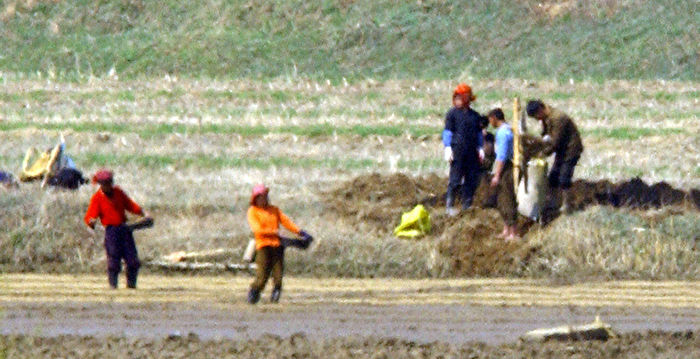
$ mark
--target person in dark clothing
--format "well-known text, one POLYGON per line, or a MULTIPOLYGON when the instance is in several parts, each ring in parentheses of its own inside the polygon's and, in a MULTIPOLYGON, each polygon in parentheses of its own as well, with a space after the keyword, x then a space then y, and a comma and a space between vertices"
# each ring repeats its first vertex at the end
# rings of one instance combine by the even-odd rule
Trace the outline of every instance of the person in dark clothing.
POLYGON ((84 220, 89 229, 94 230, 98 217, 105 229, 105 247, 107 258, 108 281, 111 288, 116 289, 118 284, 118 275, 121 270, 121 262, 123 258, 126 264, 127 287, 132 289, 136 288, 137 276, 140 265, 132 231, 126 224, 126 211, 151 219, 151 217, 119 187, 113 185, 113 173, 108 170, 101 170, 94 175, 93 182, 98 183, 101 188, 92 196, 84 220))
POLYGON ((495 150, 495 135, 489 132, 486 132, 484 136, 484 147, 483 145, 484 153, 484 159, 481 166, 482 170, 486 172, 490 172, 494 164, 496 155, 495 150))
MULTIPOLYGON (((529 116, 541 121, 543 129, 542 133, 543 139, 547 145, 541 154, 548 156, 555 152, 555 159, 548 177, 551 190, 560 189, 563 201, 560 211, 567 214, 571 210, 569 190, 571 186, 574 169, 577 164, 584 149, 580 135, 576 125, 570 117, 561 111, 545 104, 539 100, 530 100, 526 109, 529 116)), ((550 193, 550 201, 554 201, 554 193, 550 193)))
POLYGON ((444 156, 445 160, 450 163, 450 171, 446 202, 447 215, 453 216, 457 214, 457 210, 453 208, 457 190, 461 184, 461 193, 462 209, 468 209, 471 205, 473 196, 480 178, 480 166, 484 158, 482 124, 483 117, 469 106, 476 98, 467 84, 459 84, 453 93, 453 106, 446 115, 445 128, 443 132, 444 156))

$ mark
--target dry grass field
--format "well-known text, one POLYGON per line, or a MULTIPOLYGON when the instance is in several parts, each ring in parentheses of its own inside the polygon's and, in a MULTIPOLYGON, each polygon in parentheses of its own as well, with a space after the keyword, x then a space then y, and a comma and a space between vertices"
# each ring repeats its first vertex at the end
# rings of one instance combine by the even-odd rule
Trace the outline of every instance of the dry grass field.
MULTIPOLYGON (((441 160, 440 132, 453 83, 445 81, 364 81, 348 85, 301 80, 244 81, 186 80, 169 77, 138 81, 95 79, 82 83, 4 79, 0 86, 0 168, 17 172, 24 152, 30 146, 49 148, 63 132, 68 142, 68 152, 87 175, 104 166, 114 169, 117 183, 155 215, 156 227, 136 234, 141 256, 147 260, 178 250, 195 251, 219 248, 241 251, 250 236, 245 217, 250 187, 261 181, 272 187, 271 199, 320 240, 310 251, 290 253, 288 271, 313 275, 426 277, 450 275, 449 264, 435 253, 436 236, 416 241, 397 240, 389 234, 399 217, 371 226, 359 218, 343 216, 328 209, 329 190, 348 185, 350 179, 370 173, 447 176, 447 167, 441 160)), ((472 80, 478 98, 473 107, 482 112, 499 105, 509 110, 513 97, 540 98, 568 112, 578 122, 586 148, 575 175, 580 179, 622 181, 638 176, 648 183, 664 181, 684 191, 700 188, 700 133, 697 84, 667 81, 613 81, 602 83, 565 83, 512 80, 472 80)), ((545 249, 510 275, 571 277, 577 272, 583 278, 697 279, 699 275, 697 243, 700 224, 699 212, 689 208, 633 210, 591 207, 571 217, 564 217, 527 237, 545 249)), ((76 192, 41 190, 36 182, 2 193, 0 200, 3 208, 0 265, 5 271, 101 271, 104 265, 101 241, 84 230, 81 219, 94 186, 85 186, 76 192)), ((432 190, 436 196, 444 193, 445 182, 432 190)), ((440 208, 433 208, 435 218, 442 216, 440 208)), ((530 131, 539 131, 539 126, 532 121, 530 131)), ((238 261, 237 253, 227 260, 238 261)))

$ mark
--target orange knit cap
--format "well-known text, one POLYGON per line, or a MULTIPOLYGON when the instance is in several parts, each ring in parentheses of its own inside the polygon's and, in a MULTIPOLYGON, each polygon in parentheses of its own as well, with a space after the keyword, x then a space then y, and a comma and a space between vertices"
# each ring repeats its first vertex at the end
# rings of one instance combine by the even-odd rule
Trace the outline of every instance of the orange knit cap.
POLYGON ((470 86, 464 83, 459 83, 461 84, 458 84, 454 91, 453 96, 457 96, 459 95, 470 99, 470 101, 475 101, 476 97, 477 96, 473 95, 472 90, 470 86))

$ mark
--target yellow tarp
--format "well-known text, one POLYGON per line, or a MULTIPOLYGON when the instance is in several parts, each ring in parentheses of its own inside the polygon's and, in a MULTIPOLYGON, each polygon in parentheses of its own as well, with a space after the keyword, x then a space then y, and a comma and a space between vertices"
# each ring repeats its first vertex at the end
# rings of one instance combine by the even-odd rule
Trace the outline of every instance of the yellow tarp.
POLYGON ((22 170, 19 177, 20 181, 24 182, 41 179, 44 179, 47 175, 52 174, 56 171, 56 166, 57 160, 61 155, 61 146, 57 144, 51 151, 41 152, 34 147, 28 149, 22 164, 22 170))
POLYGON ((419 204, 410 211, 402 214, 401 222, 399 226, 395 228, 394 233, 395 237, 415 238, 427 234, 431 229, 431 222, 430 215, 423 205, 419 204))

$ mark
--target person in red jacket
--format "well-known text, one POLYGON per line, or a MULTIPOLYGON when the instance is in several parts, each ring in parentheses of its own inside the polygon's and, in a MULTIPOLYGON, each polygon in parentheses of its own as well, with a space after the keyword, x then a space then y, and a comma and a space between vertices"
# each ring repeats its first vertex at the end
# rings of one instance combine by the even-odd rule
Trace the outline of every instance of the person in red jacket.
POLYGON ((100 170, 93 177, 93 182, 99 184, 100 188, 91 198, 84 220, 86 224, 93 231, 98 219, 105 228, 105 238, 104 245, 106 250, 108 279, 110 287, 117 288, 118 282, 118 275, 121 270, 121 260, 125 260, 126 266, 127 288, 136 288, 137 276, 140 265, 132 231, 126 224, 126 211, 147 218, 152 218, 119 187, 113 184, 113 173, 108 170, 100 170))
POLYGON ((256 247, 255 261, 257 266, 256 280, 252 283, 248 296, 248 302, 253 305, 259 301, 260 293, 264 288, 271 274, 273 278, 274 285, 270 300, 274 303, 278 302, 281 294, 284 263, 284 246, 279 235, 279 228, 280 224, 290 231, 300 236, 303 241, 309 242, 313 239, 309 234, 302 230, 288 217, 277 208, 269 203, 269 188, 260 184, 254 187, 251 197, 250 206, 247 213, 247 218, 251 229, 255 237, 256 247))

